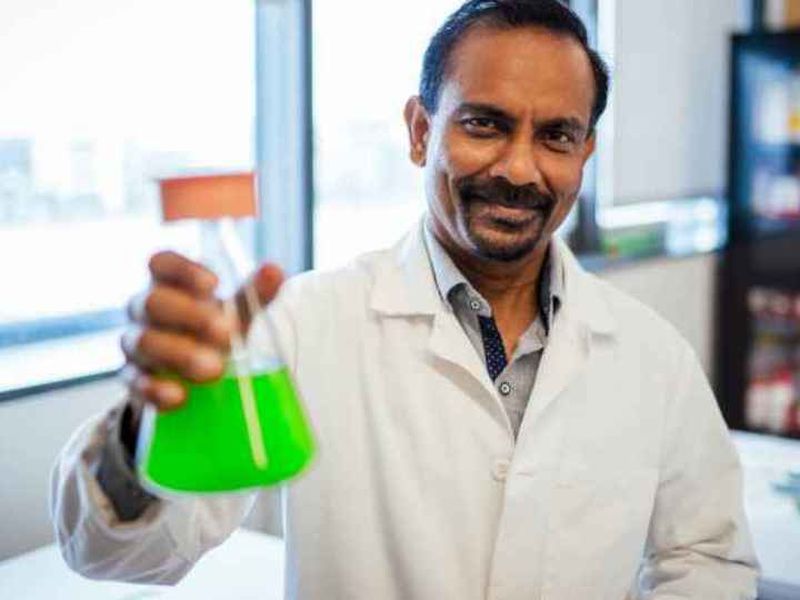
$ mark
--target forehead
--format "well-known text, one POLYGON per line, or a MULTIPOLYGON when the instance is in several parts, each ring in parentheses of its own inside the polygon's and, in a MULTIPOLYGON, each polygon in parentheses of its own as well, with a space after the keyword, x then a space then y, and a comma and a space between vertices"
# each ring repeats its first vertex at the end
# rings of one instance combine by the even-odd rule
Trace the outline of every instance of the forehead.
POLYGON ((455 102, 487 102, 514 113, 536 112, 550 116, 570 116, 588 123, 595 95, 595 83, 589 58, 579 43, 570 37, 537 27, 505 29, 479 25, 472 28, 457 45, 450 58, 442 92, 442 106, 455 102))

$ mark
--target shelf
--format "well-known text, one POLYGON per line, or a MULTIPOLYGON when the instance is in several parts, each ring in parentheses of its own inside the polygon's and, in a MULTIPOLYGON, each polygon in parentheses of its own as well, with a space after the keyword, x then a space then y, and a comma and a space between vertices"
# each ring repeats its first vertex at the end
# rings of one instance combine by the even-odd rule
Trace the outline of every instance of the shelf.
POLYGON ((753 219, 752 230, 761 236, 771 238, 794 233, 800 233, 800 215, 796 218, 782 220, 770 219, 763 217, 756 217, 753 219))
POLYGON ((773 142, 762 142, 754 141, 749 147, 749 151, 757 155, 778 156, 790 155, 795 157, 800 158, 800 141, 796 142, 787 142, 783 143, 773 142))

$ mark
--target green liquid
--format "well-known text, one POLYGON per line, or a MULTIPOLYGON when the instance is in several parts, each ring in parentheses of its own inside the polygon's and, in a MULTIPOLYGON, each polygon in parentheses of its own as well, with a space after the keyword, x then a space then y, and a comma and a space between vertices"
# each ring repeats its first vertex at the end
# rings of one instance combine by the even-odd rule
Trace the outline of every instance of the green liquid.
POLYGON ((314 453, 313 437, 287 370, 283 368, 275 371, 253 374, 244 381, 250 384, 254 392, 256 412, 262 436, 252 441, 261 444, 267 461, 259 465, 252 449, 238 379, 229 373, 218 381, 206 384, 185 383, 188 393, 187 404, 177 411, 155 414, 150 429, 149 441, 145 430, 137 452, 139 476, 145 484, 161 490, 180 492, 227 492, 272 485, 286 481, 301 472, 310 462, 314 453))

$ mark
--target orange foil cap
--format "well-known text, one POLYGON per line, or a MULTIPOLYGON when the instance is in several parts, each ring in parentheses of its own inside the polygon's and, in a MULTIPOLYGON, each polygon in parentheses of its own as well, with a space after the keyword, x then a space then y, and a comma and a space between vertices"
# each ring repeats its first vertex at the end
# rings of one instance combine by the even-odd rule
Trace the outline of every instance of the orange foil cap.
POLYGON ((239 173, 235 174, 188 176, 159 180, 163 217, 166 222, 184 219, 215 219, 225 217, 237 218, 254 216, 257 211, 255 173, 239 173))

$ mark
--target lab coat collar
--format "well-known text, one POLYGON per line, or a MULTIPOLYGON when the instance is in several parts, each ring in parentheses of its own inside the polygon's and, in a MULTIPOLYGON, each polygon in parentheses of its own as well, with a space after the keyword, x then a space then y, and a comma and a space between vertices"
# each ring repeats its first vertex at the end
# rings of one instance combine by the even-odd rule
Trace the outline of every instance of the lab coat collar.
POLYGON ((611 310, 607 296, 606 285, 595 276, 585 271, 564 240, 558 237, 554 237, 555 259, 561 261, 564 277, 564 297, 563 304, 568 307, 575 316, 576 320, 586 325, 592 333, 604 335, 613 335, 617 328, 617 322, 611 310))
MULTIPOLYGON (((370 307, 379 314, 390 317, 435 315, 452 309, 447 302, 443 301, 438 291, 424 241, 424 218, 390 251, 391 259, 388 265, 382 265, 375 274, 374 284, 371 292, 370 307)), ((613 334, 616 329, 616 322, 610 310, 603 284, 583 269, 564 241, 554 237, 554 260, 561 261, 564 279, 564 297, 562 301, 562 309, 572 315, 574 319, 586 325, 591 332, 599 334, 613 334)))

